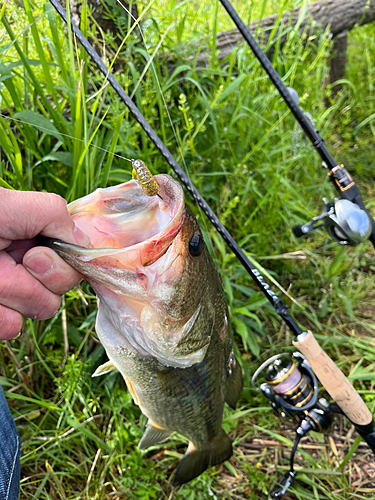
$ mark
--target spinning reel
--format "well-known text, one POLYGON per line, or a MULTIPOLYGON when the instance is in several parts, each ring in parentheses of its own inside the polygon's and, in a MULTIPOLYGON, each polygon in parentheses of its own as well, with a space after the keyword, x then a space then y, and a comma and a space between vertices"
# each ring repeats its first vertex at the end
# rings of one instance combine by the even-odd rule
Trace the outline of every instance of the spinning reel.
POLYGON ((257 369, 252 378, 252 385, 266 397, 277 414, 283 417, 299 417, 299 424, 296 430, 296 436, 290 458, 290 471, 284 475, 270 494, 271 500, 277 500, 282 498, 296 477, 294 469, 294 458, 300 439, 310 431, 321 432, 329 427, 331 423, 331 416, 327 401, 323 398, 318 399, 318 381, 309 364, 301 353, 295 353, 291 356, 287 354, 279 354, 270 358, 257 369), (265 370, 264 381, 258 388, 255 383, 259 374, 265 370))
POLYGON ((335 184, 342 197, 340 199, 336 198, 333 202, 328 202, 324 197, 323 200, 325 207, 321 215, 314 218, 309 223, 302 225, 293 227, 292 230, 296 237, 300 237, 320 228, 324 228, 335 241, 342 245, 348 245, 355 246, 367 240, 370 236, 372 232, 372 224, 368 213, 357 204, 352 201, 355 197, 357 189, 350 176, 342 164, 331 170, 328 175, 335 184))

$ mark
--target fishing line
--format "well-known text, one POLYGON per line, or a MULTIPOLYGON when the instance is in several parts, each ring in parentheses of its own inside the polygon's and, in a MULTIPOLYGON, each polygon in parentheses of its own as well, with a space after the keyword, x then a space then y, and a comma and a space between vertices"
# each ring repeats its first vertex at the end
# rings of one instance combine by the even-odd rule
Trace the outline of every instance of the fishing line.
MULTIPOLYGON (((149 67, 152 69, 163 104, 176 142, 185 171, 190 180, 191 180, 188 167, 187 167, 182 147, 168 109, 157 73, 153 60, 156 55, 158 50, 162 44, 169 30, 172 26, 167 27, 154 51, 152 55, 149 52, 144 34, 142 28, 141 28, 139 19, 136 19, 131 12, 120 0, 116 0, 116 1, 130 17, 134 21, 134 25, 138 27, 140 35, 149 58, 149 60, 144 68, 140 77, 130 95, 131 100, 134 96, 149 67)), ((207 232, 208 230, 205 218, 202 218, 203 223, 207 232)), ((198 209, 201 214, 202 210, 198 203, 198 209)))
POLYGON ((151 66, 153 72, 157 83, 158 89, 162 99, 165 111, 166 111, 170 125, 172 129, 177 145, 181 158, 183 164, 187 175, 189 175, 188 169, 185 160, 181 145, 179 140, 173 123, 168 109, 156 70, 153 60, 154 56, 156 55, 157 51, 165 37, 171 26, 168 27, 155 50, 153 56, 151 56, 148 50, 146 41, 141 27, 138 20, 132 14, 120 0, 115 0, 133 20, 138 28, 145 48, 149 58, 149 60, 142 74, 130 96, 130 99, 132 99, 135 93, 149 66, 151 66))
POLYGON ((177 141, 178 148, 181 148, 176 134, 175 133, 173 124, 170 117, 168 109, 164 100, 164 96, 160 86, 159 80, 155 70, 153 66, 153 60, 162 44, 166 36, 172 25, 170 25, 165 31, 154 51, 152 55, 150 54, 149 60, 144 68, 140 77, 130 95, 131 100, 134 96, 149 68, 151 66, 153 70, 160 93, 162 97, 164 106, 166 111, 173 131, 175 135, 176 143, 177 141))
MULTIPOLYGON (((292 343, 308 360, 317 376, 333 399, 338 402, 340 407, 349 418, 359 433, 366 441, 370 448, 375 452, 375 423, 366 405, 354 388, 342 372, 320 347, 311 332, 303 332, 299 326, 289 314, 287 306, 276 296, 257 269, 251 263, 244 253, 197 190, 185 173, 147 121, 119 84, 78 28, 71 21, 71 27, 79 41, 128 108, 131 114, 141 126, 165 159, 173 169, 188 191, 232 250, 258 286, 290 329, 295 334, 296 340, 292 343)), ((49 1, 67 24, 66 12, 56 0, 49 1)), ((323 143, 318 135, 320 142, 314 146, 320 148, 323 143)), ((298 108, 296 103, 292 102, 292 111, 298 108)), ((306 123, 306 119, 303 114, 301 119, 306 123)))
MULTIPOLYGON (((76 25, 71 20, 71 27, 74 33, 84 48, 91 57, 99 69, 128 108, 131 114, 140 125, 165 159, 175 172, 178 177, 185 186, 187 190, 234 253, 238 259, 287 325, 296 336, 302 334, 302 330, 290 315, 287 307, 282 301, 271 289, 255 266, 249 260, 241 248, 240 248, 212 210, 166 147, 136 106, 123 89, 85 37, 76 25)), ((56 0, 49 1, 67 24, 67 16, 65 10, 56 0)))
MULTIPOLYGON (((132 162, 132 160, 122 156, 116 153, 111 152, 108 150, 91 143, 90 146, 100 150, 106 152, 111 155, 127 161, 132 162)), ((7 116, 1 113, 0 112, 0 116, 5 119, 20 122, 18 123, 26 124, 30 126, 34 125, 30 123, 29 122, 12 117, 7 116)), ((86 141, 76 137, 74 137, 68 134, 65 134, 57 130, 56 134, 84 143, 86 146, 86 141)), ((51 129, 46 128, 42 126, 38 125, 38 129, 46 131, 49 135, 53 135, 51 133, 51 129)))
MULTIPOLYGON (((134 96, 149 67, 152 69, 162 101, 171 127, 184 168, 187 175, 190 179, 189 170, 186 164, 183 150, 168 109, 157 73, 153 60, 157 53, 172 25, 168 26, 163 34, 152 55, 149 52, 143 31, 139 23, 139 19, 136 19, 123 3, 120 0, 116 0, 116 1, 130 17, 138 28, 147 54, 149 59, 140 77, 130 95, 131 100, 134 96)), ((199 211, 201 211, 200 207, 198 206, 199 211)))
MULTIPOLYGON (((132 100, 149 67, 151 67, 154 75, 161 98, 176 142, 185 171, 190 180, 191 180, 188 167, 187 167, 182 147, 168 109, 157 73, 153 60, 156 55, 168 32, 172 25, 171 25, 166 29, 161 38, 152 55, 149 52, 144 34, 140 24, 139 19, 136 19, 128 8, 119 0, 116 1, 130 17, 134 21, 134 25, 138 27, 147 55, 148 53, 149 60, 146 65, 130 96, 132 100)), ((207 231, 206 219, 202 218, 206 230, 207 231)), ((198 211, 202 211, 201 207, 198 204, 198 211)))

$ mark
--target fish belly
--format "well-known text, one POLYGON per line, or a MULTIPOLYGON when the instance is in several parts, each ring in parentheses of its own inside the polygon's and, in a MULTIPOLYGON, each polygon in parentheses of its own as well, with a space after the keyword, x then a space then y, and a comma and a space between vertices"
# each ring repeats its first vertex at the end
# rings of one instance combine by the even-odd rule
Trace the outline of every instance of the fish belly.
POLYGON ((222 415, 225 396, 225 368, 224 343, 218 334, 212 337, 204 359, 200 362, 184 368, 178 368, 165 365, 152 356, 140 354, 125 342, 123 335, 115 329, 100 306, 96 327, 99 338, 105 349, 110 360, 123 376, 135 403, 140 406, 143 413, 156 425, 171 432, 177 432, 183 435, 197 447, 202 446, 214 438, 221 428, 222 415))
POLYGON ((184 436, 198 448, 202 447, 216 436, 221 428, 221 424, 224 400, 224 394, 219 384, 210 379, 210 357, 208 353, 203 361, 187 368, 180 368, 166 367, 152 357, 135 355, 129 352, 121 359, 110 359, 123 375, 134 401, 151 421, 159 427, 170 432, 178 432, 184 436))

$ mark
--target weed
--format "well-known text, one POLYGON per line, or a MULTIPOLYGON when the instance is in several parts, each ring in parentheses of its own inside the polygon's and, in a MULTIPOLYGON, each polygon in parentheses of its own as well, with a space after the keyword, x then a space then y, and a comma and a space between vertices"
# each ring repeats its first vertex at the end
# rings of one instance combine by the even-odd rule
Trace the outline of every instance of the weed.
MULTIPOLYGON (((349 376, 374 413, 373 370, 373 251, 365 244, 356 249, 339 249, 322 232, 302 241, 292 237, 291 226, 305 222, 320 211, 322 197, 334 197, 315 154, 295 130, 294 120, 249 50, 243 45, 221 65, 217 62, 216 33, 232 26, 218 3, 162 1, 141 5, 141 26, 154 63, 147 72, 143 71, 150 59, 135 28, 130 34, 130 23, 119 23, 126 42, 116 56, 116 45, 109 34, 91 33, 96 43, 105 42, 107 63, 116 68, 116 77, 175 156, 185 162, 189 176, 247 254, 262 264, 269 279, 288 293, 283 297, 296 317, 305 325, 313 327, 321 344, 349 376), (202 48, 202 36, 209 46, 207 67, 196 68, 196 56, 202 48), (161 53, 175 54, 175 66, 171 72, 161 53)), ((182 453, 180 436, 143 453, 136 448, 146 423, 117 372, 96 380, 89 377, 106 356, 94 333, 95 299, 87 283, 66 295, 69 353, 65 361, 61 309, 53 319, 41 322, 25 321, 22 337, 3 346, 0 375, 23 442, 21 498, 61 499, 154 498, 196 499, 265 498, 277 477, 286 470, 293 431, 277 419, 250 385, 250 377, 261 361, 278 352, 291 351, 289 334, 226 246, 188 198, 203 228, 208 246, 221 273, 241 353, 245 382, 239 410, 225 413, 224 426, 236 443, 234 458, 222 466, 210 470, 175 492, 167 481, 182 453)), ((7 188, 47 190, 58 193, 70 201, 101 187, 129 180, 132 173, 128 158, 140 158, 155 172, 171 173, 156 149, 73 38, 49 4, 40 5, 24 0, 24 10, 14 3, 1 10, 0 85, 0 184, 7 188)), ((370 25, 350 31, 347 76, 340 94, 333 100, 326 79, 331 41, 326 33, 307 39, 290 30, 282 52, 274 39, 273 63, 285 82, 299 92, 302 107, 311 113, 334 156, 354 173, 367 207, 372 210, 374 147, 374 25, 370 25)), ((300 472, 290 499, 342 499, 369 498, 372 489, 369 451, 351 435, 350 423, 338 417, 332 431, 339 455, 335 457, 326 435, 322 441, 308 437, 296 457, 300 472), (368 471, 360 477, 358 467, 368 471)), ((277 0, 258 2, 235 2, 244 20, 257 19, 281 8, 277 0)), ((284 0, 283 10, 303 3, 284 0)), ((83 26, 87 26, 88 11, 83 10, 83 26)))

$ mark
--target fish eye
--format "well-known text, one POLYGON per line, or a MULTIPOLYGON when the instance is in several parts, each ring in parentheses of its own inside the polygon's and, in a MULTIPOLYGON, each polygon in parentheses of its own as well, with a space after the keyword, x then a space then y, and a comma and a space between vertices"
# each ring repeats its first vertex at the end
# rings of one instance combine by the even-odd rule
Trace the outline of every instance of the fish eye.
POLYGON ((189 251, 191 256, 195 257, 199 256, 202 253, 203 249, 203 245, 202 238, 199 231, 197 230, 193 235, 189 243, 189 251))

